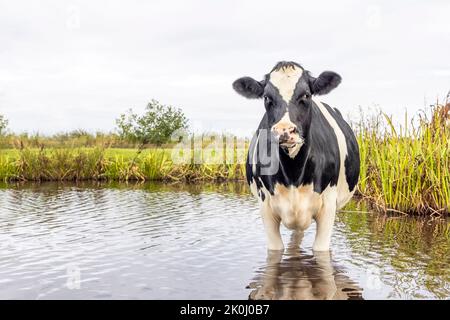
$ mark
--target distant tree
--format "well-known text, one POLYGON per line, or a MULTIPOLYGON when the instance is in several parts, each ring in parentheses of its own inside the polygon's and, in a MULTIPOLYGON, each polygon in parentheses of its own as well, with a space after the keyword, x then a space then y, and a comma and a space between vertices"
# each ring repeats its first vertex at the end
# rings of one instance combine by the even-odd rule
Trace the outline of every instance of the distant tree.
POLYGON ((170 106, 164 105, 155 100, 153 100, 147 104, 144 114, 140 116, 134 113, 132 109, 129 110, 127 114, 121 114, 119 118, 116 121, 119 133, 122 138, 135 143, 139 143, 142 145, 150 143, 158 145, 168 142, 175 131, 188 129, 188 121, 181 109, 170 106))
POLYGON ((6 132, 7 127, 8 125, 8 121, 4 116, 0 114, 0 136, 4 135, 6 132))

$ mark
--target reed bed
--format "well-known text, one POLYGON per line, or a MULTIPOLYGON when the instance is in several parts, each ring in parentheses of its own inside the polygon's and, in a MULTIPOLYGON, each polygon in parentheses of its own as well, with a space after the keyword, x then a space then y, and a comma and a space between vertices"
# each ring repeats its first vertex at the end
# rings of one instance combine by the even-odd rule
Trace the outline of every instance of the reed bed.
POLYGON ((136 150, 130 149, 81 148, 73 149, 62 148, 54 149, 26 149, 19 150, 0 150, 0 180, 7 182, 20 181, 82 181, 86 180, 131 181, 147 181, 152 180, 190 182, 201 181, 207 181, 242 180, 245 175, 245 163, 239 163, 195 164, 193 160, 183 164, 173 163, 171 149, 158 148, 147 150, 136 156, 136 150))
MULTIPOLYGON (((406 114, 404 124, 395 126, 391 117, 381 113, 377 118, 367 122, 361 122, 356 130, 361 156, 361 174, 358 188, 359 194, 369 199, 375 206, 385 211, 397 211, 401 213, 424 213, 432 215, 448 214, 450 206, 450 129, 445 118, 433 116, 430 122, 425 116, 421 116, 417 125, 409 124, 406 114)), ((434 114, 439 114, 440 106, 434 108, 434 114)))

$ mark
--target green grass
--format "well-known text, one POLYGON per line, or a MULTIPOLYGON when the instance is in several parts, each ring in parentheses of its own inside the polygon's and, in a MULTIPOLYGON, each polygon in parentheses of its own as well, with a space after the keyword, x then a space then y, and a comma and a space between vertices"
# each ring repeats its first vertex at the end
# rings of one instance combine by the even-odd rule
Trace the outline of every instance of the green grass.
MULTIPOLYGON (((87 180, 118 180, 122 181, 137 180, 201 181, 228 180, 240 180, 245 176, 244 163, 232 164, 219 163, 215 164, 196 164, 192 163, 180 164, 172 162, 172 149, 162 148, 153 148, 144 150, 138 154, 138 149, 67 148, 47 149, 27 148, 22 150, 14 149, 5 149, 0 151, 0 180, 7 181, 45 181, 72 180, 76 181, 87 180)), ((195 157, 201 157, 200 152, 195 152, 195 157)))
POLYGON ((360 123, 357 137, 361 152, 361 173, 359 185, 359 193, 363 195, 379 208, 385 211, 399 211, 403 213, 417 212, 438 215, 449 212, 450 206, 450 129, 438 116, 431 122, 421 119, 420 124, 416 126, 409 125, 407 121, 401 126, 396 126, 392 123, 392 119, 385 115, 381 115, 376 121, 372 121, 368 124, 360 123))
MULTIPOLYGON (((104 153, 105 157, 109 158, 113 158, 117 156, 122 157, 125 159, 132 159, 136 155, 137 149, 135 148, 105 148, 104 153)), ((19 149, 11 148, 5 149, 0 149, 0 156, 7 156, 13 159, 19 159, 21 152, 19 149)), ((57 148, 60 149, 68 149, 89 152, 95 149, 95 147, 80 147, 78 148, 57 148)), ((154 148, 150 148, 142 151, 142 155, 144 156, 149 154, 155 150, 154 148)), ((28 148, 25 150, 29 150, 36 153, 41 149, 37 148, 28 148)), ((50 155, 54 149, 52 148, 50 149, 44 149, 45 153, 50 155)), ((168 148, 164 148, 167 152, 171 152, 172 149, 168 148)))

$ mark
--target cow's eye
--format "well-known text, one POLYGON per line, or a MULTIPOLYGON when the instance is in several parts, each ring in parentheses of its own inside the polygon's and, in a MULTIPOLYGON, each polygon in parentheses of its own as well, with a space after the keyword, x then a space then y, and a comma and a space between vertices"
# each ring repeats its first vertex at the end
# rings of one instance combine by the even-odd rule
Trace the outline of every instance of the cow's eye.
POLYGON ((266 95, 264 95, 263 98, 264 98, 264 102, 267 104, 270 104, 271 102, 271 98, 266 95))
POLYGON ((299 103, 303 103, 310 99, 311 98, 311 94, 309 93, 305 93, 303 94, 298 96, 297 101, 299 103))

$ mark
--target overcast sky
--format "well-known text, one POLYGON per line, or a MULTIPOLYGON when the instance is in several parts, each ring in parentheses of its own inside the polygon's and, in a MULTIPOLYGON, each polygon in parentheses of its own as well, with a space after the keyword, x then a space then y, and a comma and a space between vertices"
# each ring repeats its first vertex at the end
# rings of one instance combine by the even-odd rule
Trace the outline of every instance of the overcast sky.
POLYGON ((368 3, 361 1, 250 1, 241 0, 177 1, 12 1, 0 0, 0 112, 10 120, 10 128, 15 131, 51 133, 79 128, 108 131, 114 129, 114 119, 129 108, 141 112, 151 98, 182 108, 190 119, 195 130, 210 131, 231 131, 243 135, 256 129, 264 109, 261 101, 250 101, 238 96, 231 88, 232 80, 245 75, 260 79, 280 60, 294 60, 316 75, 325 70, 337 71, 344 78, 341 86, 321 100, 341 109, 344 115, 356 118, 359 105, 365 110, 373 110, 376 105, 387 112, 399 115, 407 108, 411 114, 445 95, 450 88, 450 2, 446 0, 424 1, 375 1, 368 3))

